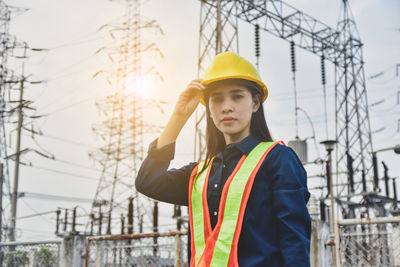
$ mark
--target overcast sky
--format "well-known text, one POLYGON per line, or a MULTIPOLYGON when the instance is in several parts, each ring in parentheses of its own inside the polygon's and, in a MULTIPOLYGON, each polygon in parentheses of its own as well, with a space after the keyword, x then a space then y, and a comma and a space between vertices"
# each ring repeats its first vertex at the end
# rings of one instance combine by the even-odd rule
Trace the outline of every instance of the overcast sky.
MULTIPOLYGON (((103 119, 94 102, 103 98, 111 92, 104 78, 91 78, 98 70, 110 68, 110 64, 105 55, 95 52, 102 47, 112 45, 106 31, 98 31, 102 25, 119 23, 124 11, 122 4, 104 0, 58 0, 16 0, 5 2, 28 10, 14 15, 10 24, 10 33, 33 48, 46 48, 45 52, 31 52, 25 64, 25 75, 31 74, 30 81, 40 80, 46 82, 40 85, 31 85, 26 90, 26 98, 33 100, 38 114, 47 114, 44 118, 36 120, 35 125, 45 134, 32 141, 29 136, 23 136, 23 148, 30 147, 53 154, 58 161, 46 159, 34 153, 26 153, 21 160, 33 166, 21 166, 19 186, 19 191, 89 199, 93 199, 100 173, 95 165, 89 160, 88 153, 103 144, 92 131, 92 127, 103 119)), ((400 64, 400 2, 395 0, 351 0, 350 3, 364 48, 365 73, 367 80, 368 98, 369 104, 382 103, 370 107, 371 131, 378 131, 373 137, 373 148, 378 149, 400 144, 399 120, 400 116, 399 94, 400 88, 400 78, 396 76, 396 64, 400 64), (382 72, 378 78, 368 78, 382 72)), ((178 94, 197 74, 200 1, 190 0, 143 0, 142 13, 144 19, 155 19, 163 30, 163 35, 151 31, 143 37, 150 42, 156 42, 165 58, 154 60, 154 64, 165 80, 162 86, 149 86, 145 96, 165 101, 163 119, 157 119, 157 124, 163 125, 171 111, 178 94)), ((289 43, 262 31, 261 42, 260 73, 270 90, 269 100, 264 104, 268 124, 275 139, 287 142, 295 137, 293 108, 294 104, 292 76, 290 66, 289 43)), ((299 106, 309 113, 316 130, 316 142, 326 139, 325 132, 319 57, 297 48, 296 58, 298 70, 296 74, 299 106)), ((322 0, 291 0, 286 2, 332 27, 336 27, 342 1, 322 0)), ((54 239, 55 214, 18 220, 17 239, 54 239)), ((82 214, 90 209, 90 204, 22 197, 18 203, 18 217, 54 210, 59 207, 70 208, 77 205, 81 207, 78 211, 82 214)), ((178 167, 193 159, 192 153, 194 136, 193 121, 189 121, 178 139, 175 159, 171 166, 178 167)), ((239 53, 255 63, 253 27, 239 22, 239 53)), ((334 74, 332 66, 327 63, 329 131, 334 134, 334 74)), ((392 177, 400 176, 399 157, 392 152, 383 152, 377 155, 387 163, 392 177)), ((299 134, 302 139, 312 137, 311 126, 303 114, 299 114, 299 134)), ((170 207, 161 210, 165 230, 172 230, 170 207)), ((315 159, 318 153, 325 154, 320 144, 317 151, 311 138, 308 142, 309 150, 309 160, 315 159)), ((145 136, 145 146, 156 137, 156 132, 145 136)), ((307 169, 309 175, 321 174, 321 168, 307 169)), ((18 72, 21 66, 13 61, 13 66, 18 72)), ((14 148, 15 140, 14 136, 9 140, 14 148)))

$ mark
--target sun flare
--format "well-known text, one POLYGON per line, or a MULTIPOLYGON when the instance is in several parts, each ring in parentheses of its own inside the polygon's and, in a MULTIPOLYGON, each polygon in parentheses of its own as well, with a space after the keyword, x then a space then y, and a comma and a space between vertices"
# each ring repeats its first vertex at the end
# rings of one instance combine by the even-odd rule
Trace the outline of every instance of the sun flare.
POLYGON ((146 76, 140 76, 138 77, 134 75, 129 75, 125 80, 125 91, 129 94, 136 94, 143 97, 147 96, 148 98, 151 91, 153 84, 151 79, 146 76))

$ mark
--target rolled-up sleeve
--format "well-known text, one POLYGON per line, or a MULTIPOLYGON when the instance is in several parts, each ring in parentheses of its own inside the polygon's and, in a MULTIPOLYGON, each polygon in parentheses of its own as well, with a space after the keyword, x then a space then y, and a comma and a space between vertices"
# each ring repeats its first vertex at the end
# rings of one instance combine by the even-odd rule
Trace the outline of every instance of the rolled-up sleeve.
POLYGON ((310 266, 309 253, 310 249, 311 219, 306 205, 310 196, 307 186, 307 175, 305 170, 294 151, 288 147, 282 147, 278 155, 271 164, 273 176, 272 182, 273 184, 273 210, 277 220, 278 227, 279 245, 284 266, 310 266))
POLYGON ((157 149, 156 146, 158 138, 149 145, 148 155, 142 163, 135 181, 136 190, 141 193, 156 200, 178 205, 188 205, 188 190, 190 175, 197 163, 193 162, 178 169, 168 169, 171 161, 174 157, 175 149, 175 143, 170 144, 157 149))

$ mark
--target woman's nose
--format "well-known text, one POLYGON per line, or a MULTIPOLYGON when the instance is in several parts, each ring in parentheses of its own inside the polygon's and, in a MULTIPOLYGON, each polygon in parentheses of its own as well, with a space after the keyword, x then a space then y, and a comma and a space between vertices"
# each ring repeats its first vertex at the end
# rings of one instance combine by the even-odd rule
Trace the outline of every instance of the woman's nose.
POLYGON ((227 100, 226 99, 223 103, 222 108, 222 112, 224 113, 231 112, 233 109, 231 101, 227 100))

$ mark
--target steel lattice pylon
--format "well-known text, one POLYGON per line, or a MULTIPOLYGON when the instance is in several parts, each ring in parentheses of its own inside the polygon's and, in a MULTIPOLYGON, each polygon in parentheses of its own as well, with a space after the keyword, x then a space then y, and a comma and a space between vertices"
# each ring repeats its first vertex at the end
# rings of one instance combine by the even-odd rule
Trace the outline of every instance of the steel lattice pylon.
MULTIPOLYGON (((370 175, 372 183, 372 140, 370 126, 364 69, 363 68, 364 64, 362 50, 363 45, 360 40, 356 27, 346 0, 345 0, 342 9, 341 19, 338 24, 337 30, 340 34, 339 39, 339 49, 342 53, 336 53, 335 60, 335 75, 336 121, 336 137, 338 142, 336 148, 336 166, 338 173, 347 171, 347 162, 353 160, 353 167, 359 178, 355 183, 354 191, 350 186, 337 187, 338 196, 346 194, 350 195, 355 192, 361 192, 362 182, 362 176, 367 177, 370 175)), ((346 183, 338 177, 337 183, 346 183)), ((369 189, 376 189, 372 187, 369 189)))
MULTIPOLYGON (((3 176, 3 181, 2 188, 0 188, 2 195, 7 194, 11 197, 11 191, 9 182, 8 165, 7 156, 6 131, 5 127, 6 107, 6 102, 5 97, 6 91, 9 85, 6 82, 9 75, 7 67, 7 59, 9 51, 9 24, 11 12, 7 5, 1 0, 0 1, 0 43, 1 41, 0 50, 0 163, 2 166, 0 176, 3 176)), ((1 216, 2 224, 0 222, 0 228, 6 221, 5 212, 1 210, 1 216)), ((1 209, 5 205, 2 203, 1 209)), ((1 236, 0 235, 0 240, 3 240, 1 236)), ((3 199, 2 198, 0 201, 1 203, 3 199)), ((9 201, 11 202, 11 198, 9 201)))
MULTIPOLYGON (((364 71, 364 65, 362 51, 362 44, 358 35, 347 1, 343 0, 342 18, 336 28, 332 28, 308 15, 279 0, 237 0, 233 1, 219 0, 201 0, 201 16, 199 58, 199 75, 203 72, 203 63, 206 56, 212 56, 218 53, 229 49, 233 50, 231 39, 217 38, 231 32, 229 28, 226 32, 225 28, 226 21, 234 21, 234 19, 240 19, 253 25, 258 24, 260 28, 303 49, 320 56, 334 64, 335 68, 336 122, 336 165, 337 173, 347 173, 348 161, 352 159, 354 166, 354 190, 350 190, 347 174, 337 174, 335 184, 335 197, 359 203, 360 199, 353 196, 362 193, 362 183, 363 177, 367 178, 367 191, 375 190, 372 174, 372 145, 364 71), (212 29, 211 33, 205 34, 204 29, 212 29)), ((196 116, 195 152, 198 159, 205 151, 204 135, 198 126, 204 118, 203 114, 196 116)), ((237 29, 234 33, 237 42, 237 29)))
MULTIPOLYGON (((134 188, 134 179, 143 156, 143 134, 159 131, 160 127, 148 124, 144 120, 144 109, 148 108, 159 109, 160 105, 159 101, 144 98, 139 94, 142 77, 146 75, 157 76, 158 74, 154 67, 143 65, 141 58, 144 52, 159 51, 154 44, 149 44, 141 41, 141 31, 146 28, 156 28, 161 30, 154 20, 148 23, 141 21, 139 11, 141 2, 137 0, 124 0, 125 13, 122 25, 105 25, 101 28, 108 29, 113 41, 118 44, 115 46, 102 48, 97 52, 104 51, 111 60, 115 68, 111 71, 100 70, 94 76, 103 74, 114 92, 104 99, 95 103, 107 119, 100 124, 93 127, 94 132, 104 140, 105 145, 97 151, 90 153, 90 157, 102 166, 102 172, 92 206, 92 217, 99 227, 99 231, 101 235, 101 226, 104 222, 107 226, 106 233, 111 235, 112 229, 118 229, 120 215, 126 216, 128 209, 128 199, 132 197, 135 201, 135 217, 140 226, 139 231, 136 227, 134 231, 139 232, 143 231, 142 226, 150 226, 152 221, 151 212, 151 201, 137 194, 134 188)), ((127 231, 133 231, 133 226, 131 222, 127 231)))
MULTIPOLYGON (((29 104, 33 103, 21 98, 17 101, 13 92, 17 87, 21 93, 23 90, 23 83, 27 81, 23 74, 24 64, 23 60, 27 57, 27 51, 31 48, 24 42, 18 41, 16 37, 9 33, 11 16, 25 11, 27 9, 9 6, 4 1, 0 0, 0 93, 0 163, 2 167, 3 182, 1 190, 3 198, 0 201, 7 200, 11 207, 10 212, 3 210, 1 212, 1 219, 0 224, 2 228, 7 229, 2 225, 9 224, 8 233, 8 237, 10 241, 15 240, 16 209, 17 195, 15 192, 18 188, 16 181, 18 176, 16 173, 18 163, 14 167, 14 178, 13 189, 11 191, 10 160, 18 161, 16 159, 20 154, 29 150, 19 151, 15 153, 11 152, 11 144, 7 142, 7 138, 11 136, 12 132, 9 127, 13 125, 15 121, 15 117, 18 117, 16 121, 22 120, 25 115, 21 112, 27 108, 34 110, 29 104), (22 75, 15 69, 10 69, 11 63, 21 63, 22 60, 22 75)), ((17 126, 17 130, 19 136, 21 131, 18 131, 19 126, 17 126)), ((4 208, 4 203, 1 204, 4 208)))
MULTIPOLYGON (((235 15, 237 14, 236 1, 202 1, 201 4, 200 29, 199 48, 198 73, 199 78, 204 71, 205 66, 207 66, 216 54, 226 51, 234 51, 238 52, 238 37, 237 18, 235 15)), ((204 126, 205 114, 204 110, 197 109, 195 116, 196 123, 195 128, 195 142, 194 152, 195 160, 199 160, 205 153, 206 149, 204 139, 205 139, 204 126)))

